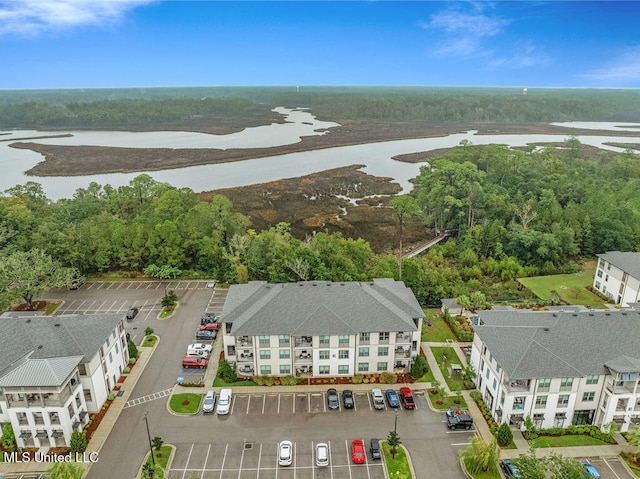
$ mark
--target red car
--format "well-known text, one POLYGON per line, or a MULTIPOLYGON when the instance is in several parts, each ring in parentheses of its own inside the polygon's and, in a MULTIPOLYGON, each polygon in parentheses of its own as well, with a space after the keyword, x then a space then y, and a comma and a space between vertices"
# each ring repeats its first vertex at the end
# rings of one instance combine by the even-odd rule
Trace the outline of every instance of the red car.
POLYGON ((201 325, 199 328, 199 330, 204 331, 202 330, 212 331, 216 331, 216 333, 219 329, 219 324, 217 323, 208 323, 210 324, 201 325))
POLYGON ((182 361, 182 368, 198 368, 203 369, 207 367, 207 360, 200 357, 194 356, 186 356, 182 361))
POLYGON ((356 464, 361 464, 365 463, 366 454, 365 453, 364 444, 362 440, 358 439, 352 441, 351 446, 352 461, 356 464))
POLYGON ((406 409, 415 409, 415 402, 410 388, 406 387, 402 387, 399 391, 400 391, 400 397, 402 405, 406 409))

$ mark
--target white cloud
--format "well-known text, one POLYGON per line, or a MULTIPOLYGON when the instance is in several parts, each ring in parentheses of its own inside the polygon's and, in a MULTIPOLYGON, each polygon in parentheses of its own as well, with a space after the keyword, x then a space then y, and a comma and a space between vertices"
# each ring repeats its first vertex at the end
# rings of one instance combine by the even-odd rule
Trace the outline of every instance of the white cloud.
POLYGON ((549 63, 549 56, 543 51, 532 43, 527 41, 528 42, 519 42, 514 45, 513 53, 507 56, 496 57, 488 63, 489 67, 494 68, 502 67, 514 69, 520 69, 546 65, 549 63))
POLYGON ((15 34, 29 36, 34 36, 52 30, 63 30, 75 27, 91 25, 102 25, 118 21, 130 10, 137 6, 149 3, 153 0, 9 0, 0 2, 0 35, 15 34))
POLYGON ((582 75, 583 78, 602 85, 603 86, 640 86, 640 45, 636 46, 630 47, 612 58, 604 67, 592 70, 592 71, 582 75))

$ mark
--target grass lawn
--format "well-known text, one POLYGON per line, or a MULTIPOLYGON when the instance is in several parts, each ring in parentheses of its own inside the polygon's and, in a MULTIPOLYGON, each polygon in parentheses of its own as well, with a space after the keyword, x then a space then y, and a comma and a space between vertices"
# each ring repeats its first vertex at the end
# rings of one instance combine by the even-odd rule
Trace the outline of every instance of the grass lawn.
POLYGON ((432 347, 430 348, 436 359, 449 388, 452 391, 464 390, 462 373, 458 376, 450 376, 449 369, 451 364, 457 364, 464 367, 456 353, 452 347, 432 347), (443 364, 443 355, 446 354, 446 363, 443 364))
POLYGON ((474 475, 469 474, 475 479, 500 479, 503 477, 501 476, 496 467, 496 471, 484 471, 474 475))
MULTIPOLYGON (((158 452, 154 448, 154 459, 156 467, 160 467, 164 470, 166 470, 169 459, 171 455, 172 450, 171 446, 163 445, 158 452)), ((147 454, 146 459, 146 463, 151 463, 151 458, 148 452, 147 454)), ((140 479, 143 479, 143 476, 141 472, 140 479)))
POLYGON ((392 458, 390 451, 390 447, 386 441, 381 442, 388 474, 388 477, 396 479, 413 479, 405 451, 402 447, 398 447, 394 458, 392 458))
POLYGON ((424 342, 440 342, 445 343, 447 339, 456 340, 454 333, 451 330, 448 325, 441 316, 441 310, 433 308, 435 309, 424 309, 425 316, 430 322, 429 326, 423 324, 421 339, 424 342))
POLYGON ((158 339, 157 336, 153 335, 148 335, 150 336, 146 336, 142 344, 142 347, 153 347, 156 343, 158 339))
POLYGON ((562 436, 539 436, 538 438, 528 441, 530 445, 535 448, 560 447, 587 446, 594 445, 610 445, 605 442, 587 435, 564 435, 562 436))
POLYGON ((194 414, 199 411, 201 399, 204 394, 186 393, 182 393, 180 394, 175 394, 171 397, 170 402, 170 406, 171 410, 177 413, 188 414, 194 414))
POLYGON ((446 411, 451 406, 456 406, 462 409, 466 409, 467 405, 463 397, 462 399, 461 397, 459 405, 454 402, 457 399, 456 396, 446 396, 443 400, 443 404, 437 404, 436 400, 440 397, 432 395, 427 391, 428 397, 433 407, 438 410, 446 411))
POLYGON ((523 278, 517 280, 531 290, 537 296, 543 300, 550 300, 552 297, 552 289, 566 302, 573 305, 584 305, 593 308, 605 308, 605 302, 597 296, 586 289, 586 287, 592 285, 596 267, 596 261, 589 261, 584 263, 582 269, 579 273, 554 275, 523 278))
POLYGON ((212 387, 225 387, 248 386, 257 386, 257 384, 253 381, 249 380, 233 382, 234 383, 229 383, 225 382, 222 378, 218 377, 217 376, 214 380, 212 387))
POLYGON ((172 305, 174 306, 167 307, 163 307, 159 315, 160 320, 161 319, 165 319, 169 317, 174 313, 177 306, 178 305, 172 305))
POLYGON ((420 378, 416 379, 415 383, 416 382, 426 382, 430 383, 434 381, 435 378, 431 369, 429 369, 427 373, 420 378))

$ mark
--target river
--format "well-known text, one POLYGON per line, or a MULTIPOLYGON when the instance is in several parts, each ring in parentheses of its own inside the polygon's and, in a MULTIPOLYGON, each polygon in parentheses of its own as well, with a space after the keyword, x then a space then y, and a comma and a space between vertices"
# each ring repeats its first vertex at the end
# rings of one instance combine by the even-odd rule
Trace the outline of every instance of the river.
MULTIPOLYGON (((478 135, 475 130, 443 137, 400 140, 331 148, 211 165, 205 165, 148 172, 155 180, 200 191, 242 186, 301 176, 328 169, 362 163, 364 172, 376 176, 391 177, 400 184, 404 192, 410 191, 412 186, 409 180, 417 176, 421 165, 395 161, 393 156, 456 146, 464 139, 476 145, 497 143, 515 147, 535 143, 563 142, 570 134, 478 135)), ((164 132, 67 131, 54 134, 70 133, 71 137, 28 140, 47 144, 70 145, 90 145, 139 148, 249 148, 278 146, 299 142, 301 137, 325 134, 328 129, 341 127, 336 123, 319 121, 308 112, 301 109, 289 110, 280 107, 277 111, 286 115, 286 123, 247 128, 241 132, 225 135, 213 135, 190 132, 164 132)), ((64 177, 44 177, 26 176, 24 172, 44 160, 41 154, 32 151, 10 148, 9 143, 25 138, 48 136, 50 132, 22 130, 0 131, 0 167, 4 172, 0 180, 0 191, 28 181, 35 181, 41 184, 48 198, 54 200, 71 197, 77 188, 86 188, 90 182, 116 187, 127 184, 136 176, 145 172, 64 177)), ((578 137, 582 144, 618 152, 624 150, 603 143, 640 143, 640 124, 568 122, 553 125, 576 128, 639 132, 636 137, 584 135, 578 137)))

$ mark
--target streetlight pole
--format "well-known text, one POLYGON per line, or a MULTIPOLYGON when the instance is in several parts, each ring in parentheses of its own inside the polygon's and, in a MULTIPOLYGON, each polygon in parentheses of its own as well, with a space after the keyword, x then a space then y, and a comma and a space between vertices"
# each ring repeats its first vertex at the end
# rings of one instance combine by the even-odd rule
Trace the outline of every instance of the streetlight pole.
POLYGON ((146 411, 144 415, 144 420, 145 418, 147 432, 150 450, 151 458, 152 460, 152 464, 155 469, 155 462, 152 445, 148 421, 148 411, 146 411))
POLYGON ((395 413, 394 428, 394 435, 397 434, 397 424, 398 416, 398 412, 396 409, 395 413))

